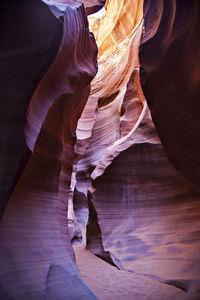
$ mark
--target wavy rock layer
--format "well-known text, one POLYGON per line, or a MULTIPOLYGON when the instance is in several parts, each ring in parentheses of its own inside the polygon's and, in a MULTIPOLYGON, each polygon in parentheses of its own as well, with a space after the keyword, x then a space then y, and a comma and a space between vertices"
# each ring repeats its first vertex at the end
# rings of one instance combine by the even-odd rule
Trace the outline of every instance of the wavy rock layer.
MULTIPOLYGON (((28 145, 33 152, 22 174, 17 183, 3 215, 0 230, 0 299, 95 299, 95 296, 84 283, 79 274, 75 261, 69 237, 67 225, 68 198, 73 162, 75 158, 74 146, 76 141, 75 134, 77 123, 90 92, 90 82, 96 72, 96 57, 97 51, 95 42, 88 29, 88 24, 83 5, 75 3, 73 7, 67 6, 63 14, 63 38, 57 56, 40 82, 32 96, 29 104, 27 117, 26 136, 28 145)), ((45 6, 40 2, 38 9, 45 6)), ((38 52, 33 52, 36 57, 38 52)), ((18 51, 22 51, 19 47, 18 51)))
POLYGON ((198 293, 200 272, 199 263, 199 244, 200 196, 175 170, 168 162, 161 145, 146 144, 137 144, 120 154, 106 170, 104 174, 95 181, 95 190, 90 200, 90 217, 88 227, 88 246, 96 255, 104 256, 102 248, 111 255, 113 262, 120 268, 133 271, 144 275, 157 278, 161 282, 172 284, 188 292, 194 290, 198 293))
MULTIPOLYGON (((98 109, 94 104, 88 119, 91 127, 85 127, 79 146, 84 144, 82 156, 77 165, 76 176, 77 181, 74 197, 74 206, 77 211, 77 216, 83 224, 87 218, 86 207, 89 200, 89 221, 87 227, 87 248, 100 257, 119 268, 135 272, 175 286, 190 293, 192 300, 198 297, 200 283, 199 230, 199 222, 200 212, 199 203, 200 197, 199 193, 168 161, 155 128, 140 85, 139 75, 138 48, 142 32, 142 26, 139 9, 131 9, 129 0, 121 7, 121 2, 107 1, 104 9, 98 14, 89 17, 90 27, 96 38, 99 49, 98 59, 99 65, 99 71, 92 83, 91 95, 93 100, 98 99, 98 109), (122 14, 125 9, 133 23, 129 22, 130 28, 126 23, 126 17, 122 14), (133 65, 127 58, 132 55, 134 61, 133 65)), ((180 159, 181 156, 178 122, 172 131, 171 119, 175 116, 179 115, 177 93, 180 88, 178 83, 179 77, 174 80, 164 71, 167 64, 167 69, 172 65, 166 53, 172 56, 180 53, 179 45, 183 45, 189 37, 185 29, 176 33, 175 29, 181 24, 181 9, 178 2, 171 1, 166 4, 162 1, 151 2, 145 1, 144 6, 145 27, 142 38, 141 59, 142 65, 141 78, 146 97, 162 142, 169 155, 170 144, 172 155, 176 154, 176 144, 179 144, 180 159), (168 85, 174 86, 174 90, 169 89, 173 105, 169 106, 166 98, 168 85), (163 94, 162 86, 166 87, 164 99, 163 94), (172 136, 176 137, 176 143, 172 143, 172 136), (172 111, 177 106, 177 115, 172 111), (170 46, 174 50, 170 53, 170 46)), ((87 118, 86 114, 81 117, 79 124, 83 125, 87 118)), ((189 139, 189 131, 181 131, 184 137, 189 139), (187 138, 184 132, 188 132, 187 138)), ((194 27, 193 39, 198 41, 194 27)), ((174 65, 178 64, 177 56, 173 59, 174 65)), ((174 159, 175 166, 179 166, 179 160, 174 159)), ((190 11, 188 4, 183 15, 190 11)), ((183 176, 187 167, 182 165, 183 176)), ((181 73, 174 73, 174 75, 182 77, 181 73)), ((196 149, 193 156, 198 155, 196 149)), ((187 102, 190 97, 187 93, 187 102)), ((79 135, 81 130, 78 125, 79 135)), ((189 59, 187 63, 189 68, 189 59)))
POLYGON ((95 296, 83 282, 78 271, 70 241, 81 238, 77 220, 87 227, 87 249, 120 270, 134 272, 136 276, 173 285, 173 298, 188 291, 190 299, 199 299, 200 279, 200 201, 198 172, 199 156, 198 124, 199 65, 199 2, 178 0, 134 1, 129 0, 85 1, 88 14, 101 10, 89 16, 89 26, 97 41, 99 70, 90 87, 90 83, 97 71, 96 59, 97 51, 93 36, 89 33, 87 17, 83 5, 74 0, 43 1, 49 4, 49 8, 38 0, 30 1, 28 7, 25 0, 16 5, 15 0, 1 1, 2 22, 1 30, 5 40, 0 47, 0 59, 3 65, 2 82, 3 100, 1 106, 1 140, 4 146, 0 149, 1 169, 2 211, 10 195, 2 220, 0 230, 0 299, 95 299, 95 296), (16 25, 18 35, 10 35, 10 25, 7 20, 11 11, 13 15, 12 26, 16 25), (21 18, 19 9, 23 9, 25 19, 21 18), (27 114, 24 138, 25 110, 27 114), (169 162, 164 149, 175 167, 169 162), (72 207, 72 199, 76 216, 76 221, 72 207), (26 149, 29 154, 29 161, 25 154, 26 149), (175 286, 182 292, 177 293, 175 286), (42 23, 37 27, 38 19, 42 23), (19 164, 24 155, 24 162, 19 164), (30 38, 30 27, 33 31, 30 38), (140 46, 140 61, 138 56, 140 46), (16 125, 13 129, 13 119, 16 125))
MULTIPOLYGON (((118 22, 124 18, 124 8, 115 2, 106 2, 105 10, 99 16, 98 14, 89 17, 90 28, 95 30, 92 32, 96 35, 99 52, 98 64, 99 68, 97 75, 92 82, 92 86, 90 96, 82 115, 78 123, 77 134, 78 141, 76 151, 82 154, 81 158, 78 163, 76 176, 77 178, 77 183, 76 187, 78 191, 86 195, 91 183, 90 175, 107 148, 117 141, 121 137, 120 128, 121 108, 126 90, 127 83, 133 70, 138 68, 138 56, 137 56, 142 30, 142 2, 131 11, 134 17, 131 24, 132 28, 128 27, 128 31, 122 31, 117 35, 119 27, 117 24, 112 25, 112 33, 110 34, 115 40, 115 44, 109 49, 104 48, 104 46, 110 38, 109 36, 104 34, 104 27, 100 27, 100 23, 107 24, 106 21, 111 15, 110 23, 116 22, 113 8, 118 15, 118 22), (83 149, 85 149, 85 155, 83 149)), ((126 7, 127 11, 132 7, 130 2, 126 1, 126 7)), ((78 199, 74 201, 74 206, 78 205, 78 199)), ((83 194, 79 199, 82 199, 83 194)), ((87 200, 85 204, 87 207, 87 200)))

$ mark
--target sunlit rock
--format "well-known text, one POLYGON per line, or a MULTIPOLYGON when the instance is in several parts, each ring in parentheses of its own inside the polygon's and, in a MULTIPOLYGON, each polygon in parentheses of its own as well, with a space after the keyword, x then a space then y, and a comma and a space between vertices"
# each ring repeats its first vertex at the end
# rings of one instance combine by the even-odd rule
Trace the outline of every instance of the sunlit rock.
POLYGON ((84 241, 78 262, 83 276, 89 286, 99 293, 101 284, 107 286, 98 298, 149 299, 199 299, 200 275, 199 230, 200 226, 199 187, 199 108, 198 104, 199 86, 199 0, 186 1, 178 0, 136 0, 88 0, 82 1, 85 7, 79 1, 67 0, 38 0, 21 2, 26 16, 32 11, 29 18, 17 18, 20 9, 14 0, 3 1, 2 11, 7 6, 7 17, 1 16, 3 41, 0 48, 0 58, 3 68, 1 79, 3 95, 1 114, 2 145, 0 155, 2 167, 0 175, 2 195, 2 211, 8 201, 3 217, 0 230, 0 299, 95 299, 95 295, 84 283, 79 273, 71 245, 84 241), (127 273, 134 275, 134 283, 141 283, 135 294, 125 283, 120 294, 115 290, 109 290, 116 270, 123 280, 127 273), (3 33, 11 28, 7 23, 18 24, 10 36, 3 33), (34 9, 29 9, 34 3, 42 14, 34 16, 34 9), (97 51, 94 36, 98 47, 98 73, 96 61, 97 51), (9 2, 18 10, 10 12, 9 2), (26 32, 25 39, 20 39, 22 30, 26 32), (109 274, 108 266, 116 269, 109 274), (98 266, 106 271, 99 274, 98 266), (27 41, 30 26, 33 30, 27 41), (81 227, 86 236, 81 237, 81 227), (38 20, 43 23, 37 27, 38 20), (158 292, 152 291, 159 286, 158 292), (129 294, 123 294, 126 288, 129 294))
MULTIPOLYGON (((98 98, 98 108, 94 107, 88 147, 85 153, 78 162, 76 175, 77 181, 74 197, 74 205, 81 222, 84 215, 87 219, 85 208, 89 200, 89 221, 87 227, 87 248, 98 256, 122 269, 135 272, 175 286, 184 291, 190 292, 192 297, 199 292, 199 280, 200 272, 198 251, 199 247, 199 193, 192 185, 199 177, 197 172, 188 168, 196 161, 198 166, 198 134, 193 135, 190 121, 190 134, 188 128, 180 132, 180 123, 174 121, 179 114, 178 107, 185 109, 185 101, 190 99, 189 94, 184 95, 181 102, 179 82, 183 82, 181 71, 185 63, 190 76, 184 79, 187 84, 186 91, 194 87, 192 94, 196 95, 198 78, 195 67, 191 72, 190 63, 199 54, 198 50, 190 60, 189 53, 199 46, 195 25, 189 29, 189 20, 194 12, 194 24, 198 24, 194 9, 199 9, 197 2, 186 5, 181 16, 181 4, 173 0, 166 4, 162 1, 145 1, 144 10, 145 22, 139 33, 134 26, 135 38, 132 44, 128 25, 124 26, 121 18, 120 3, 107 1, 105 7, 98 13, 89 17, 90 27, 96 38, 99 49, 98 57, 99 71, 92 83, 91 96, 98 98), (141 59, 142 65, 141 80, 157 129, 155 129, 147 103, 140 85, 139 75, 140 65, 137 55, 140 42, 141 44, 141 59), (185 137, 186 131, 188 140, 196 136, 191 148, 186 147, 186 139, 183 145, 179 137, 185 137), (183 55, 179 57, 178 50, 187 39, 194 40, 183 51, 183 55), (174 66, 178 66, 178 72, 166 72, 172 64, 169 60, 170 56, 174 66), (188 22, 181 31, 182 20, 188 12, 188 22), (129 60, 126 69, 125 65, 130 54, 136 59, 132 66, 129 60), (164 146, 175 167, 168 161, 163 146, 164 146), (192 156, 186 156, 186 151, 192 151, 192 156), (133 45, 134 52, 130 51, 129 44, 133 45), (191 183, 187 182, 183 176, 191 179, 191 183), (162 146, 156 130, 161 136, 162 146), (186 61, 178 64, 183 57, 186 61), (171 98, 165 99, 169 92, 171 98), (177 106, 177 113, 172 112, 177 106), (177 172, 176 167, 184 174, 177 172), (121 53, 119 45, 123 45, 121 53), (180 151, 184 148, 184 156, 180 151), (193 84, 191 78, 196 78, 193 84), (174 102, 169 106, 168 101, 174 102), (176 98, 179 90, 179 98, 176 98), (176 137, 176 143, 172 142, 176 137)), ((138 20, 126 1, 126 7, 132 14, 132 20, 138 20)), ((188 107, 190 116, 186 117, 186 110, 180 121, 190 118, 193 113, 188 107)), ((195 119, 194 129, 198 130, 199 122, 195 119)), ((84 120, 80 119, 80 125, 84 120)))

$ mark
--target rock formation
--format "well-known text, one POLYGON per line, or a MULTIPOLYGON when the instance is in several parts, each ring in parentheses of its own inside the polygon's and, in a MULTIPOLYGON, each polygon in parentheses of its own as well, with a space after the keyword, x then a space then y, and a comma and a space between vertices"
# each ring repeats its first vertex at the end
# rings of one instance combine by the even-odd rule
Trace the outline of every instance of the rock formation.
POLYGON ((95 295, 82 280, 74 256, 70 241, 81 241, 80 223, 86 227, 87 250, 121 270, 171 285, 189 294, 190 299, 198 299, 200 288, 200 246, 199 141, 198 98, 200 86, 199 79, 199 21, 200 5, 198 1, 165 0, 106 0, 86 0, 81 2, 72 0, 43 0, 29 0, 29 5, 23 0, 17 5, 15 0, 9 0, 1 2, 1 33, 0 60, 3 67, 1 74, 1 142, 3 146, 0 150, 1 168, 1 210, 3 215, 0 228, 0 299, 96 299, 95 295), (15 32, 11 29, 18 23, 15 32), (8 14, 12 22, 8 24, 8 14))
MULTIPOLYGON (((19 42, 15 44, 16 49, 14 53, 28 60, 24 68, 25 79, 16 77, 19 71, 19 61, 16 65, 16 74, 9 73, 5 83, 16 85, 16 93, 18 88, 23 95, 27 103, 28 96, 32 93, 27 110, 27 122, 25 128, 25 134, 27 145, 32 153, 19 179, 15 186, 3 215, 0 230, 0 299, 95 299, 95 296, 83 282, 78 272, 69 238, 67 223, 68 195, 73 161, 75 157, 74 149, 76 124, 86 102, 90 91, 90 82, 97 72, 96 58, 97 50, 93 36, 89 33, 88 24, 83 5, 78 3, 73 7, 67 6, 62 17, 63 24, 52 15, 47 7, 39 1, 34 1, 28 6, 22 1, 18 7, 20 15, 20 9, 26 7, 26 14, 31 14, 30 10, 50 20, 55 31, 56 39, 61 29, 62 39, 56 55, 53 37, 47 45, 42 36, 40 45, 33 49, 33 56, 32 61, 26 46, 28 42, 25 35, 23 48, 19 42), (43 45, 45 52, 52 46, 55 57, 53 61, 48 58, 48 71, 46 65, 39 83, 33 93, 32 86, 26 85, 26 80, 31 82, 35 76, 39 76, 43 65, 35 67, 34 63, 37 58, 37 48, 40 54, 43 45), (23 91, 23 84, 28 89, 23 91)), ((18 99, 12 99, 11 94, 9 100, 15 103, 7 104, 6 100, 1 104, 5 112, 9 104, 16 126, 12 124, 15 136, 8 152, 17 157, 14 149, 23 138, 23 127, 18 134, 18 113, 23 116, 24 112, 21 107, 16 109, 18 99)), ((7 59, 13 54, 8 52, 4 54, 2 49, 1 54, 7 59)), ((11 125, 10 119, 6 119, 5 127, 9 129, 11 125)), ((16 4, 11 1, 9 8, 15 8, 16 4)), ((21 145, 19 149, 21 157, 24 153, 21 145)), ((3 163, 7 157, 2 155, 3 163)), ((8 133, 8 139, 14 137, 8 133)), ((25 19, 22 23, 30 21, 25 19)), ((7 9, 8 2, 4 5, 7 9)), ((51 27, 48 28, 51 35, 51 27)))
MULTIPOLYGON (((95 16, 89 16, 90 28, 94 32, 99 50, 99 71, 92 83, 91 96, 98 98, 98 107, 88 147, 77 166, 77 182, 74 197, 74 205, 77 210, 77 217, 84 223, 83 216, 86 211, 87 197, 89 202, 89 221, 87 227, 87 248, 100 257, 122 269, 135 272, 175 286, 194 295, 199 292, 200 281, 199 252, 199 202, 200 196, 198 191, 192 184, 197 184, 198 171, 192 170, 191 164, 198 161, 198 140, 194 140, 198 135, 199 121, 191 118, 194 107, 198 111, 197 99, 198 87, 198 75, 191 70, 191 58, 189 54, 199 47, 197 35, 198 17, 194 18, 195 25, 189 29, 192 12, 200 10, 197 2, 185 5, 182 15, 179 2, 172 1, 166 5, 163 1, 144 1, 144 31, 139 31, 133 20, 134 31, 141 39, 140 60, 142 64, 140 77, 145 95, 155 121, 156 130, 153 123, 140 85, 139 74, 139 62, 131 66, 132 76, 128 68, 120 73, 121 68, 125 66, 130 49, 126 40, 126 33, 130 43, 129 27, 121 22, 119 27, 113 25, 112 17, 117 15, 120 21, 121 11, 115 2, 107 1, 105 10, 95 16), (186 111, 186 105, 190 100, 191 84, 194 88, 192 107, 186 111), (179 47, 187 43, 181 58, 177 57, 179 47), (177 67, 177 72, 168 71, 179 78, 172 78, 165 71, 177 67), (183 79, 186 83, 186 95, 182 100, 183 79), (186 66, 185 76, 182 75, 182 65, 186 66), (182 122, 189 118, 194 125, 182 122), (168 161, 163 146, 172 162, 174 166, 168 161), (109 13, 109 6, 114 12, 116 6, 117 13, 109 13), (186 19, 184 30, 179 29, 186 19), (191 78, 197 81, 195 86, 191 83, 191 78), (105 21, 108 16, 112 19, 110 23, 105 21), (191 183, 187 182, 182 175, 191 180, 191 183), (181 123, 175 121, 179 115, 181 123), (193 126, 197 131, 193 135, 193 126), (182 174, 176 171, 174 165, 179 170, 182 174), (120 80, 121 87, 116 81, 120 80), (189 141, 193 142, 188 148, 189 141), (177 106, 177 113, 173 111, 177 106), (108 40, 105 39, 108 31, 108 40), (166 98, 169 92, 171 97, 166 98), (116 48, 118 52, 115 59, 116 48), (173 86, 172 91, 168 86, 173 86), (101 29, 104 24, 105 30, 101 29)), ((140 15, 140 10, 131 11, 128 0, 122 7, 136 18, 140 15)), ((133 39, 132 48, 136 62, 140 40, 133 39)), ((199 51, 195 50, 197 61, 199 51)), ((80 128, 84 121, 80 119, 80 128)))
POLYGON ((169 158, 180 172, 199 190, 200 188, 200 177, 197 168, 200 164, 199 149, 199 138, 198 138, 200 127, 198 116, 199 108, 199 92, 200 88, 199 57, 200 54, 199 25, 200 2, 196 0, 192 1, 175 1, 171 0, 166 3, 163 1, 145 1, 144 10, 147 30, 146 35, 148 40, 141 46, 140 59, 145 79, 142 84, 145 96, 151 110, 153 119, 161 139, 169 158), (155 14, 152 2, 154 6, 159 7, 159 16, 157 24, 152 25, 157 28, 155 32, 149 25, 155 14), (150 40, 147 35, 153 36, 150 40))

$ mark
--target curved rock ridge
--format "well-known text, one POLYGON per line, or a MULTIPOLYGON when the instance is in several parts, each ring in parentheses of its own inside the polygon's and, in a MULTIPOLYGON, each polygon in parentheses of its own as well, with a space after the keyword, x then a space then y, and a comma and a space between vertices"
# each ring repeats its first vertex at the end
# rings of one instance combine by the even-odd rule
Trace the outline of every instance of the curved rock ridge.
MULTIPOLYGON (((135 115, 131 116, 132 118, 131 123, 128 117, 128 112, 121 117, 120 128, 120 132, 121 134, 119 139, 118 139, 112 144, 108 146, 103 155, 99 160, 94 170, 91 175, 92 180, 94 180, 101 175, 102 175, 106 168, 112 163, 113 159, 123 151, 135 144, 145 143, 156 144, 160 144, 160 140, 157 135, 154 125, 151 119, 151 116, 142 92, 138 78, 139 78, 139 73, 137 69, 136 73, 137 73, 136 77, 134 81, 134 87, 132 87, 133 97, 131 102, 132 108, 136 113, 135 115), (132 128, 130 127, 128 132, 124 135, 124 126, 127 131, 127 129, 124 124, 126 121, 129 126, 132 122, 132 128), (137 111, 138 107, 137 100, 142 108, 137 111)), ((126 105, 126 96, 124 99, 124 108, 126 105)), ((128 94, 128 89, 126 94, 128 94)), ((130 106, 127 107, 130 109, 130 106)))
POLYGON ((93 37, 89 32, 87 18, 85 14, 84 7, 79 3, 75 2, 74 6, 67 5, 63 15, 64 24, 63 29, 63 37, 58 54, 48 71, 42 79, 33 94, 30 101, 27 113, 27 125, 25 129, 26 141, 30 150, 33 150, 35 142, 40 131, 41 126, 44 120, 50 106, 55 99, 60 95, 65 94, 72 95, 85 86, 88 85, 95 75, 96 71, 95 59, 97 52, 93 37))
MULTIPOLYGON (((115 7, 120 6, 120 2, 107 1, 104 8, 98 13, 89 17, 90 27, 96 38, 99 49, 98 59, 99 70, 92 84, 91 97, 99 103, 97 108, 95 104, 91 107, 92 98, 87 104, 85 109, 89 112, 87 121, 87 113, 83 114, 79 121, 78 132, 78 139, 77 150, 82 155, 77 165, 76 172, 76 181, 74 196, 74 206, 78 220, 85 224, 88 218, 87 203, 89 201, 89 220, 87 226, 87 248, 99 257, 119 268, 157 279, 161 282, 173 285, 191 294, 191 299, 198 299, 200 283, 199 228, 200 209, 199 204, 200 196, 198 191, 178 173, 168 160, 158 135, 157 129, 166 150, 169 146, 163 138, 171 139, 171 153, 176 150, 173 146, 171 137, 176 137, 179 143, 178 131, 168 130, 170 120, 174 115, 168 106, 167 99, 163 105, 163 97, 158 98, 159 93, 163 95, 162 87, 174 86, 172 95, 173 104, 170 108, 176 107, 175 91, 179 89, 178 77, 173 85, 171 80, 161 67, 169 62, 168 58, 174 54, 175 49, 186 42, 189 21, 184 28, 176 33, 175 29, 181 24, 183 16, 190 11, 192 4, 184 4, 185 11, 181 14, 181 5, 179 1, 170 1, 166 3, 162 1, 144 1, 144 29, 140 21, 137 28, 132 28, 133 41, 127 30, 122 31, 115 25, 122 16, 120 12, 112 15, 115 7), (135 61, 128 69, 124 68, 127 57, 132 54, 135 61), (141 38, 142 38, 141 55, 142 69, 139 76, 140 66, 137 54, 141 38), (117 15, 110 29, 105 29, 110 26, 104 19, 117 15), (144 89, 145 95, 155 122, 157 131, 152 121, 150 112, 143 94, 144 89), (157 108, 153 101, 160 101, 157 108), (109 4, 112 5, 113 10, 109 12, 109 4), (159 73, 160 85, 156 82, 159 73), (130 41, 132 48, 132 53, 128 45, 130 41), (121 53, 119 45, 123 45, 121 53), (170 53, 170 45, 174 45, 170 53), (150 47, 156 49, 155 54, 150 47), (142 83, 143 90, 140 85, 140 78, 142 83), (159 106, 161 114, 157 113, 159 106), (167 111, 171 111, 171 118, 167 111), (127 37, 128 42, 123 44, 127 37), (178 32, 181 37, 179 42, 178 32)), ((191 27, 189 38, 198 41, 196 34, 197 29, 191 27)), ((198 7, 197 2, 193 1, 192 15, 198 7)), ((189 59, 186 53, 190 45, 183 56, 188 59, 186 64, 189 68, 189 59)), ((182 78, 181 73, 174 72, 172 78, 177 75, 182 78)), ((126 1, 126 10, 130 3, 126 1)), ((199 124, 196 119, 196 130, 199 124)), ((197 42, 194 49, 199 48, 197 42)), ((176 167, 178 162, 173 161, 176 167)), ((193 21, 197 23, 196 16, 193 21)))
MULTIPOLYGON (((119 36, 119 40, 116 40, 116 45, 109 50, 109 56, 106 49, 106 54, 99 54, 98 62, 99 68, 97 75, 92 82, 92 88, 90 96, 82 115, 78 123, 76 152, 80 154, 80 159, 75 170, 77 182, 74 197, 74 205, 76 212, 78 218, 85 224, 87 217, 87 194, 91 184, 91 180, 103 173, 106 168, 119 153, 137 142, 148 142, 144 137, 145 131, 151 135, 150 142, 159 143, 159 139, 154 133, 154 126, 151 120, 140 85, 139 78, 139 71, 138 50, 140 43, 142 32, 142 18, 141 11, 138 7, 134 7, 134 13, 131 33, 129 32, 130 28, 128 28, 127 34, 120 35, 121 27, 118 35, 117 28, 113 27, 114 35, 119 36), (142 135, 134 133, 136 129, 143 120, 144 129, 138 131, 142 135), (116 81, 119 81, 118 90, 110 96, 111 91, 115 91, 116 87, 116 81), (109 85, 106 77, 108 72, 111 79, 109 85), (113 71, 116 67, 119 71, 113 77, 113 71), (131 109, 135 110, 135 114, 131 114, 131 109), (122 108, 125 112, 121 118, 122 108), (86 216, 82 216, 81 209, 86 216), (120 63, 121 61, 122 69, 119 68, 120 63), (98 109, 96 106, 98 100, 98 109), (135 70, 131 76, 133 69, 135 70)), ((104 19, 108 19, 109 16, 114 17, 111 4, 117 9, 119 4, 111 2, 109 8, 98 14, 93 15, 89 17, 90 28, 96 30, 96 25, 104 19)), ((123 20, 124 14, 123 8, 121 7, 122 12, 117 15, 119 19, 117 22, 123 20)), ((131 3, 126 1, 126 9, 128 10, 131 3)), ((97 31, 94 31, 94 35, 97 35, 97 31)), ((109 0, 106 5, 108 8, 109 0)), ((138 6, 142 5, 139 2, 138 6)))
POLYGON ((75 262, 67 228, 68 194, 71 176, 71 170, 74 157, 73 145, 75 141, 70 129, 70 122, 74 122, 74 112, 80 104, 84 105, 89 93, 89 86, 86 89, 72 96, 65 95, 58 98, 50 108, 37 140, 34 151, 10 199, 2 219, 0 231, 0 238, 1 244, 0 248, 1 266, 0 276, 1 294, 1 299, 54 299, 58 298, 63 299, 86 299, 96 299, 83 282, 80 276, 75 262))
MULTIPOLYGON (((97 71, 96 57, 97 49, 93 36, 89 32, 87 19, 83 5, 79 3, 74 8, 68 5, 63 13, 63 37, 56 57, 40 81, 31 98, 28 109, 26 133, 27 143, 33 152, 30 157, 13 191, 3 215, 0 228, 0 299, 9 299, 96 299, 95 295, 85 284, 81 278, 76 264, 73 251, 71 246, 67 223, 68 200, 73 162, 76 158, 74 150, 76 139, 75 133, 77 124, 90 92, 90 82, 97 71)), ((18 51, 25 51, 24 47, 18 51)), ((35 51, 33 57, 38 56, 35 51)), ((38 67, 35 72, 40 72, 38 67)), ((41 7, 45 6, 40 2, 41 7)))
MULTIPOLYGON (((80 155, 76 170, 76 175, 77 181, 74 199, 74 206, 80 209, 80 200, 84 206, 83 211, 87 205, 86 195, 91 184, 91 172, 96 166, 98 162, 102 157, 107 148, 117 141, 122 134, 122 129, 125 123, 126 116, 125 114, 122 122, 121 117, 121 109, 123 101, 127 88, 127 83, 134 69, 139 68, 138 54, 138 50, 140 43, 142 31, 142 12, 140 3, 132 8, 132 14, 133 22, 131 22, 132 29, 128 28, 127 32, 121 32, 121 28, 117 26, 117 22, 123 22, 125 14, 123 7, 116 2, 112 2, 107 1, 105 5, 106 9, 94 15, 89 16, 90 29, 93 30, 94 35, 97 35, 96 26, 99 26, 99 22, 103 24, 109 17, 114 19, 113 9, 115 9, 119 20, 115 20, 116 26, 111 25, 112 32, 111 35, 116 36, 116 44, 108 50, 106 48, 104 53, 103 45, 103 40, 110 37, 102 37, 102 46, 99 38, 98 72, 92 83, 91 93, 82 115, 78 123, 77 134, 77 141, 76 150, 80 155), (79 193, 84 193, 79 197, 79 193)), ((141 108, 145 100, 138 95, 136 86, 139 82, 138 71, 136 71, 137 75, 134 80, 135 97, 132 101, 141 102, 141 108)), ((127 135, 134 125, 134 121, 128 125, 130 126, 126 133, 127 135)), ((131 5, 131 1, 127 1, 126 6, 127 12, 131 5)), ((136 119, 140 116, 140 111, 131 119, 136 119)), ((131 105, 134 107, 134 103, 131 105)))
MULTIPOLYGON (((93 88, 88 101, 81 117, 78 123, 76 151, 81 156, 75 169, 77 183, 75 184, 74 205, 77 217, 82 223, 86 224, 88 215, 87 210, 87 194, 91 185, 91 180, 101 175, 114 158, 122 151, 130 147, 135 143, 142 143, 146 142, 155 143, 160 143, 155 131, 142 91, 140 87, 139 76, 138 47, 139 48, 142 31, 142 21, 132 31, 132 35, 128 32, 127 37, 124 32, 124 40, 118 42, 123 45, 122 49, 116 42, 115 48, 110 49, 110 54, 111 61, 101 60, 101 56, 99 53, 98 65, 99 63, 99 70, 96 77, 92 83, 92 87, 97 87, 97 83, 101 80, 101 84, 98 88, 104 97, 99 98, 99 92, 95 93, 93 88), (126 68, 126 73, 121 75, 126 78, 121 77, 121 86, 118 91, 109 97, 105 97, 109 94, 108 89, 112 91, 115 87, 117 76, 116 76, 107 89, 107 72, 101 74, 101 69, 106 69, 109 64, 110 69, 115 68, 120 60, 126 63, 125 57, 133 55, 132 64, 127 64, 126 68), (136 134, 134 133, 139 126, 142 122, 143 129, 139 128, 136 134), (117 60, 112 59, 116 57, 116 48, 118 52, 117 60), (121 118, 121 114, 122 108, 125 112, 121 118), (133 69, 135 69, 130 79, 129 78, 133 69), (95 105, 98 100, 98 109, 95 105), (131 114, 132 109, 135 113, 131 114)), ((89 17, 89 21, 92 25, 95 29, 94 20, 94 16, 98 25, 100 15, 103 19, 102 12, 101 14, 89 17)), ((137 15, 140 11, 136 10, 133 12, 137 15)), ((108 16, 111 10, 106 10, 108 16)), ((123 15, 119 14, 120 19, 123 15)))
MULTIPOLYGON (((2 97, 0 113, 1 140, 0 155, 1 204, 3 212, 5 202, 9 199, 0 224, 0 299, 18 300, 63 299, 96 299, 95 295, 85 284, 79 273, 71 243, 81 242, 81 232, 78 222, 86 226, 86 249, 118 269, 134 273, 139 278, 154 280, 173 286, 171 299, 177 299, 175 295, 182 295, 179 300, 188 299, 196 300, 200 298, 200 229, 199 156, 199 122, 198 118, 199 72, 199 20, 200 5, 198 0, 187 1, 179 0, 136 0, 86 0, 81 2, 73 0, 42 0, 21 0, 19 6, 15 0, 2 0, 0 14, 1 32, 4 39, 0 46, 0 61, 3 68, 0 72, 2 97), (97 68, 97 49, 94 36, 98 46, 98 73, 97 68), (16 24, 16 35, 10 30, 16 24), (25 127, 25 112, 27 112, 27 121, 25 127)), ((159 297, 168 299, 165 288, 159 297)), ((142 299, 140 291, 136 298, 142 299)))

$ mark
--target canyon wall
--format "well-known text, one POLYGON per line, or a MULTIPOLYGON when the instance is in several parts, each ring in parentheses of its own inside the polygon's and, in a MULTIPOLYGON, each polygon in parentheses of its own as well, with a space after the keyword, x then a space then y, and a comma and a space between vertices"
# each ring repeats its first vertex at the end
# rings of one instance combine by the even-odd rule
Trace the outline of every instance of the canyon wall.
POLYGON ((200 290, 200 246, 199 141, 198 98, 200 86, 199 81, 199 22, 200 5, 198 1, 165 0, 131 0, 83 1, 85 8, 80 2, 71 0, 44 1, 30 0, 29 4, 24 0, 18 4, 13 0, 1 1, 1 33, 0 60, 3 67, 1 73, 1 146, 0 150, 1 168, 1 213, 2 217, 0 229, 0 298, 8 299, 96 299, 95 295, 83 281, 78 270, 71 244, 81 241, 80 223, 86 227, 86 248, 98 257, 120 270, 134 273, 180 289, 192 299, 198 299, 200 290))

